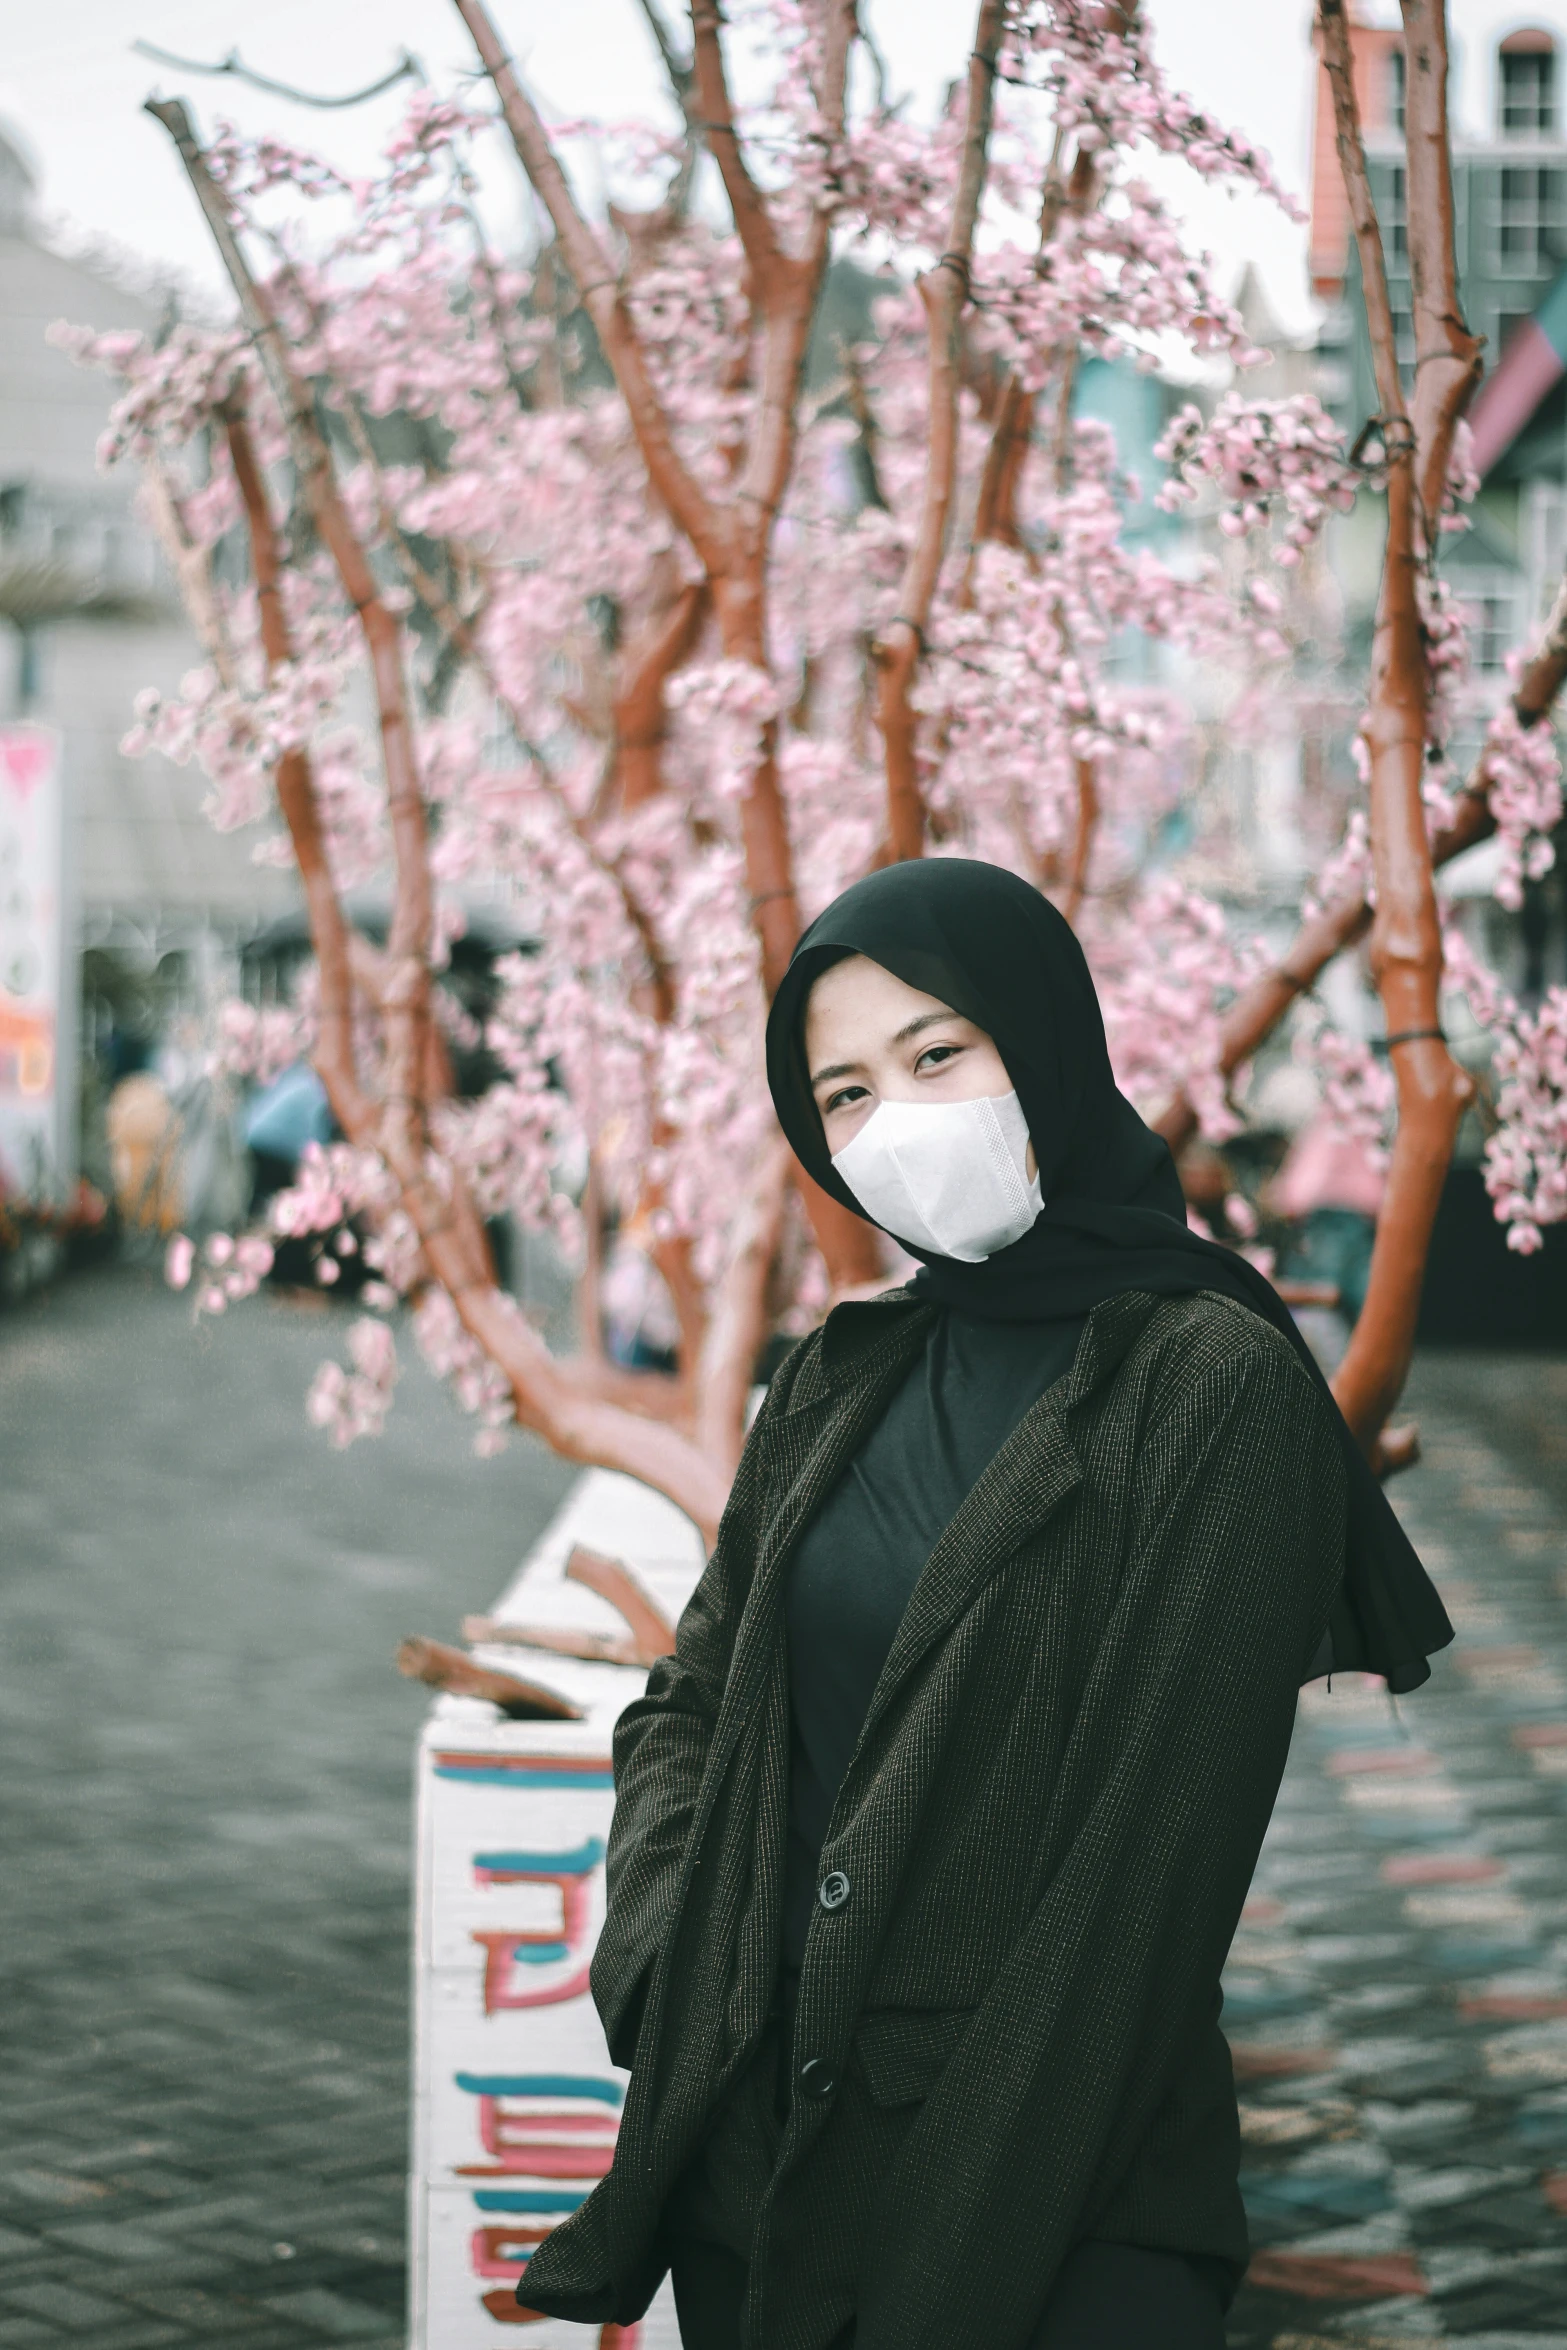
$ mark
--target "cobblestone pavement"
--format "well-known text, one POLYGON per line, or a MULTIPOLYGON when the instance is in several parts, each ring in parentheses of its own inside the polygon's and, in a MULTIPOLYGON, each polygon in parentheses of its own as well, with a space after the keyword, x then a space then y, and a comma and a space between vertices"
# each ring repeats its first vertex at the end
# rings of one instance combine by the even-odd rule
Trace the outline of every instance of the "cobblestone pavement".
MULTIPOLYGON (((0 2036, 0 2350, 89 2341, 99 2350, 299 2350, 335 2342, 385 2350, 402 2341, 409 1763, 420 1698, 388 1670, 403 1630, 445 1631, 492 1597, 566 1485, 566 1474, 527 1444, 482 1468, 447 1402, 410 1370, 388 1439, 339 1458, 303 1427, 300 1396, 316 1361, 342 1339, 342 1317, 266 1301, 200 1334, 148 1276, 87 1277, 0 1319, 0 1838, 6 1897, 0 2036)), ((1351 1683, 1308 1695, 1285 1788, 1227 1978, 1227 2012, 1243 2094, 1246 2187, 1258 2257, 1231 2317, 1231 2350, 1368 2350, 1438 2336, 1488 2350, 1567 2348, 1567 1366, 1456 1355, 1423 1361, 1413 1385, 1428 1461, 1394 1491, 1459 1624, 1459 1647, 1401 1708, 1351 1683)))
POLYGON ((302 1395, 317 1361, 341 1348, 346 1316, 263 1299, 195 1335, 187 1308, 145 1274, 86 1275, 0 1318, 0 1868, 5 1891, 0 2019, 0 2350, 40 2350, 68 2341, 104 2350, 300 2350, 329 2342, 383 2350, 402 2344, 411 1755, 424 1695, 392 1672, 395 1642, 411 1629, 453 1636, 462 1611, 488 1605, 566 1487, 568 1474, 525 1441, 488 1465, 471 1460, 469 1426, 416 1366, 407 1369, 386 1439, 338 1456, 304 1422, 302 1395))
POLYGON ((1242 2098, 1243 2180, 1257 2253, 1230 2320, 1231 2350, 1364 2350, 1431 2337, 1464 2340, 1475 2350, 1567 2350, 1567 1362, 1453 1355, 1423 1360, 1411 1391, 1426 1443, 1425 1466, 1393 1488, 1400 1512, 1439 1583, 1459 1636, 1424 1690, 1400 1701, 1345 1681, 1306 1693, 1291 1763, 1226 1979, 1226 2013, 1242 2098))

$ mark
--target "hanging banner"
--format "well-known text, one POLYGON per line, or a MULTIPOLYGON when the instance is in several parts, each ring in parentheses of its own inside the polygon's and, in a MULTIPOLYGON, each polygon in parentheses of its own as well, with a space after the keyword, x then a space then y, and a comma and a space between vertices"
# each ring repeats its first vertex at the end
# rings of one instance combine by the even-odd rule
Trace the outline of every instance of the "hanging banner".
POLYGON ((65 1173, 58 1164, 63 855, 61 736, 53 728, 18 720, 0 723, 0 1195, 39 1200, 58 1193, 65 1173))

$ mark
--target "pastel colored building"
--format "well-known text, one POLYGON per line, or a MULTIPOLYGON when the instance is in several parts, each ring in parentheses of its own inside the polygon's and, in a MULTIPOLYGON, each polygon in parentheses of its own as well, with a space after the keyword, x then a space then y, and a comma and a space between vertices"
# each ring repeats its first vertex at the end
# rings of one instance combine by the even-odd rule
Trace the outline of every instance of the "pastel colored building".
MULTIPOLYGON (((1492 0, 1455 0, 1450 9, 1452 68, 1449 91, 1457 252, 1463 305, 1470 331, 1485 337, 1486 377, 1470 414, 1482 487, 1471 513, 1473 529, 1444 549, 1444 569, 1476 613, 1476 667, 1501 690, 1504 657, 1548 607, 1567 552, 1567 13, 1499 6, 1492 0)), ((1334 141, 1331 100, 1319 65, 1312 156, 1309 262, 1313 290, 1327 308, 1319 340, 1319 390, 1353 431, 1378 409, 1358 270, 1334 141)), ((1411 385, 1415 358, 1409 279, 1407 188, 1402 142, 1404 59, 1397 9, 1365 10, 1351 34, 1371 187, 1380 219, 1402 369, 1411 385)), ((1335 558, 1350 605, 1365 613, 1375 592, 1377 520, 1368 510, 1358 529, 1339 532, 1335 558)))

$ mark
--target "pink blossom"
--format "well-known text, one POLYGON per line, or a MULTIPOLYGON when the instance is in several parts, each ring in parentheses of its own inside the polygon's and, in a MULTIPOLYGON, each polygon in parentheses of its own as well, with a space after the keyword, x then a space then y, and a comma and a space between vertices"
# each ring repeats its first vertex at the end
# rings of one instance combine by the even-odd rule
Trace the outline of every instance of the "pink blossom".
MULTIPOLYGON (((877 668, 927 494, 929 321, 917 280, 942 260, 964 145, 960 97, 931 122, 875 99, 857 70, 841 129, 820 110, 822 13, 808 0, 751 0, 740 127, 787 251, 820 227, 882 274, 870 333, 808 393, 748 635, 651 485, 625 405, 585 346, 550 254, 536 262, 494 244, 475 209, 475 142, 493 133, 471 93, 416 92, 374 172, 357 180, 277 137, 219 130, 209 160, 300 374, 331 418, 340 492, 400 627, 435 904, 435 973, 477 904, 527 944, 499 960, 481 1013, 438 984, 436 1028, 454 1059, 491 1058, 482 1091, 433 1103, 414 1176, 396 1180, 379 1147, 312 1146, 255 1229, 170 1244, 168 1276, 213 1314, 255 1293, 281 1241, 307 1242, 323 1289, 362 1251, 365 1313, 310 1388, 309 1416, 338 1445, 382 1429, 397 1377, 390 1316, 407 1299, 414 1341, 492 1451, 505 1444, 515 1399, 432 1274, 404 1189, 413 1180, 583 1257, 586 1176, 643 1270, 672 1249, 700 1312, 729 1260, 737 1212, 774 1130, 760 1062, 765 1001, 749 866, 761 777, 775 781, 797 904, 807 920, 883 853, 888 821, 877 668), (639 662, 700 587, 694 633, 655 708, 635 696, 639 662)), ((1192 246, 1168 165, 1294 209, 1265 156, 1163 76, 1144 17, 1081 0, 1021 0, 1007 10, 987 187, 969 277, 950 548, 931 603, 914 693, 916 767, 932 854, 993 858, 1070 907, 1100 987, 1117 1078, 1150 1116, 1183 1088, 1212 1141, 1242 1123, 1223 1066, 1224 1012, 1264 964, 1264 888, 1207 774, 1213 748, 1297 731, 1297 655, 1332 640, 1313 551, 1369 478, 1315 398, 1248 399, 1239 387, 1175 415, 1140 486, 1108 426, 1070 413, 1082 354, 1149 365, 1178 349, 1189 380, 1260 358, 1209 257, 1192 246), (1004 536, 970 547, 1002 385, 1038 398, 1004 536), (1092 165, 1091 200, 1039 213, 1051 156, 1092 165), (1180 530, 1129 531, 1152 505, 1180 530)), ((293 863, 276 787, 282 762, 308 758, 328 876, 350 908, 388 898, 394 849, 360 626, 320 545, 292 523, 280 582, 289 658, 267 658, 257 597, 230 559, 244 534, 223 419, 242 406, 280 518, 293 492, 288 435, 250 337, 228 320, 147 338, 58 327, 55 342, 116 380, 103 463, 133 463, 203 621, 203 658, 176 685, 137 696, 123 747, 200 772, 208 817, 272 866, 293 863)), ((706 208, 646 230, 646 191, 674 173, 679 142, 647 122, 557 124, 558 139, 587 138, 619 212, 605 230, 673 452, 736 533, 755 528, 758 449, 776 420, 740 241, 706 208)), ((1488 1164, 1515 1246, 1560 1214, 1560 1012, 1525 1016, 1478 977, 1505 1105, 1488 1164)), ((1501 713, 1485 745, 1505 904, 1546 867, 1562 797, 1552 735, 1501 713)), ((208 1058, 215 1083, 265 1082, 323 1048, 319 974, 306 970, 288 1002, 224 1006, 208 1058)), ((1434 696, 1425 803, 1434 827, 1457 805, 1448 746, 1478 708, 1465 613, 1437 576, 1420 589, 1434 696)), ((1334 1119, 1381 1150, 1393 1108, 1386 1064, 1309 1013, 1297 1037, 1334 1119)), ((827 1305, 827 1276, 796 1203, 773 1280, 779 1324, 800 1330, 827 1305)), ((388 1085, 385 1024, 359 988, 348 1042, 359 1091, 375 1105, 388 1085)), ((1371 890, 1367 819, 1354 807, 1317 894, 1371 890)), ((1474 493, 1469 443, 1455 441, 1444 521, 1474 493)))

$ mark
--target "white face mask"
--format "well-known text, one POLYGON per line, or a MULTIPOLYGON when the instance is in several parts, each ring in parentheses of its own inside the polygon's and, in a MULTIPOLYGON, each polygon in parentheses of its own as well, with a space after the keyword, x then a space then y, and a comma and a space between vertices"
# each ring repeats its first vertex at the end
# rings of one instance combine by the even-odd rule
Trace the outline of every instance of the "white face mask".
POLYGON ((978 1263, 1018 1239, 1031 1227, 1044 1205, 1040 1183, 1027 1175, 1028 1128, 1015 1090, 1003 1096, 938 1103, 884 1101, 831 1163, 871 1218, 905 1244, 966 1263, 978 1263))

